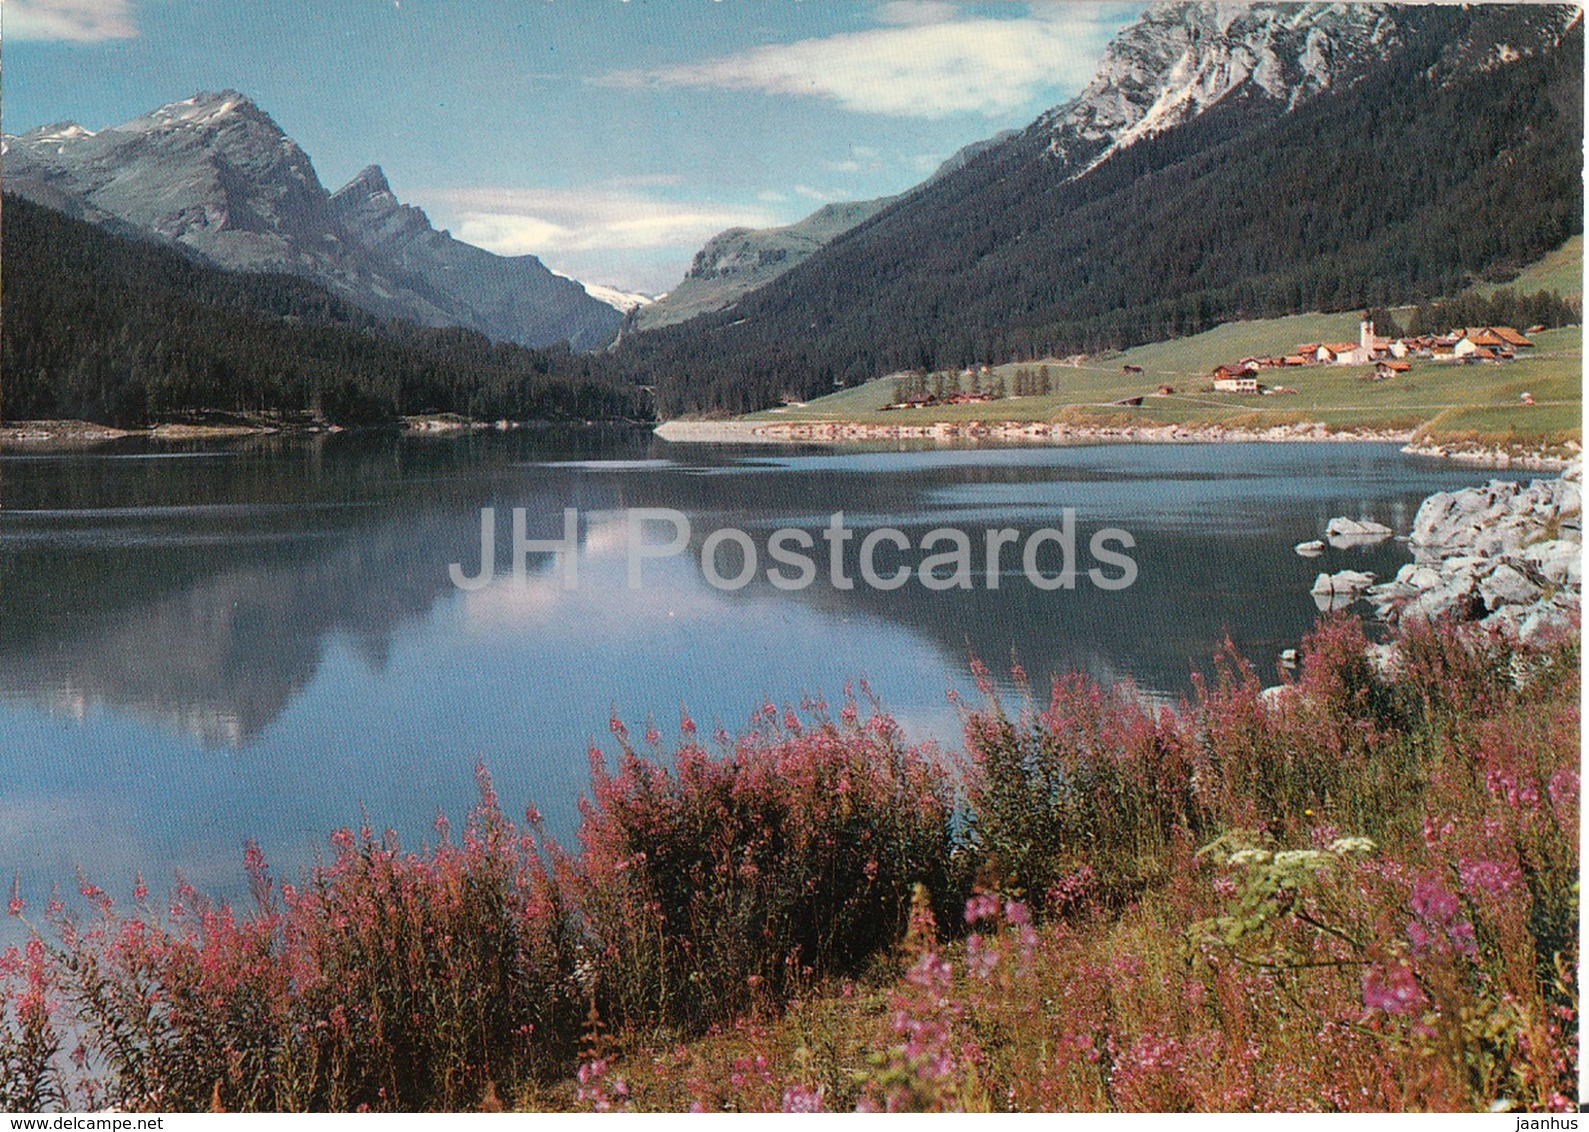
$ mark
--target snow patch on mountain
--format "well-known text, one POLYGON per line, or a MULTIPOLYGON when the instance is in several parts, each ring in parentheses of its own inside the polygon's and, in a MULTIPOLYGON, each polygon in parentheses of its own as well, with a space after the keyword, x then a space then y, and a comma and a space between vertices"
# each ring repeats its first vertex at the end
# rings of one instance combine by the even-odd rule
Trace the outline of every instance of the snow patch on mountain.
POLYGON ((630 292, 605 285, 576 280, 591 297, 609 305, 621 312, 627 313, 638 308, 650 305, 660 297, 636 292, 630 292))
POLYGON ((1120 149, 1191 120, 1237 90, 1249 90, 1292 107, 1369 62, 1386 57, 1400 42, 1391 5, 1376 3, 1236 3, 1208 0, 1156 4, 1109 45, 1093 80, 1079 97, 1042 115, 1031 129, 1048 136, 1047 153, 1069 164, 1068 176, 1079 176, 1120 149))

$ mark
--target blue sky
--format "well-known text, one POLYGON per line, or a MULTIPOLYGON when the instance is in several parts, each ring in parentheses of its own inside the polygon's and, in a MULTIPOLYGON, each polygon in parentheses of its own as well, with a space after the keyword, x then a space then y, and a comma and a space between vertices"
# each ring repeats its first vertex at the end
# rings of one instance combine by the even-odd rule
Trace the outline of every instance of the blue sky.
POLYGON ((960 146, 1030 120, 1083 88, 1110 36, 1139 13, 1144 4, 806 0, 155 0, 4 0, 4 128, 9 133, 68 118, 95 130, 203 90, 238 89, 262 105, 311 156, 323 182, 334 189, 368 163, 382 164, 399 198, 427 209, 434 223, 495 252, 537 254, 553 268, 592 282, 656 292, 675 284, 704 239, 728 226, 790 223, 827 201, 880 196, 911 187, 960 146))

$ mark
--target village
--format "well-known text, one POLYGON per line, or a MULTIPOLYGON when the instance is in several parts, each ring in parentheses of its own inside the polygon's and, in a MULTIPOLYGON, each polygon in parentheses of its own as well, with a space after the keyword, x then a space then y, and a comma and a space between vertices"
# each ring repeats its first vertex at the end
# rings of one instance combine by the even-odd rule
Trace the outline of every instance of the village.
MULTIPOLYGON (((1243 356, 1238 362, 1216 365, 1198 392, 1266 395, 1296 393, 1296 388, 1262 379, 1266 372, 1324 365, 1374 367, 1363 374, 1365 380, 1380 381, 1408 374, 1417 358, 1437 364, 1503 364, 1528 354, 1535 345, 1526 334, 1506 325, 1456 328, 1443 335, 1379 336, 1373 321, 1365 318, 1360 324, 1358 342, 1302 343, 1289 354, 1243 356)), ((1046 396, 1058 391, 1050 364, 1018 367, 1009 378, 987 365, 970 366, 960 371, 931 374, 919 371, 894 375, 893 399, 882 410, 916 410, 937 406, 995 402, 1009 397, 1046 396)), ((1159 383, 1154 394, 1168 397, 1179 392, 1173 384, 1159 383)), ((1128 376, 1145 374, 1142 365, 1124 364, 1119 371, 1128 376)), ((1124 398, 1120 404, 1141 404, 1145 394, 1124 398)), ((1526 333, 1537 334, 1546 328, 1535 325, 1526 333)), ((1080 356, 1060 364, 1079 364, 1080 356)))
MULTIPOLYGON (((1370 379, 1382 380, 1406 374, 1412 369, 1411 357, 1449 364, 1501 364, 1533 350, 1534 343, 1522 333, 1507 325, 1454 329, 1444 336, 1424 335, 1389 338, 1376 335, 1374 322, 1365 319, 1360 325, 1360 337, 1357 343, 1308 343, 1299 345, 1294 353, 1280 356, 1245 357, 1236 363, 1218 365, 1213 372, 1212 392, 1257 394, 1288 391, 1284 386, 1268 386, 1256 376, 1266 370, 1315 365, 1374 366, 1370 379)), ((1531 327, 1529 333, 1539 333, 1545 327, 1531 327)))

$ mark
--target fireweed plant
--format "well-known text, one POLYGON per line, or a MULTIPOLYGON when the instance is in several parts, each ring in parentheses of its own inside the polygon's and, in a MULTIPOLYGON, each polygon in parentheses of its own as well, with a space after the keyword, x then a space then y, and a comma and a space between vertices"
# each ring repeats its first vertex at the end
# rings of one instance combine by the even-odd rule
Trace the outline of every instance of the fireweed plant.
POLYGON ((78 914, 52 896, 38 916, 14 885, 7 910, 32 928, 27 943, 0 953, 0 1104, 9 1110, 112 1105, 125 1109, 432 1109, 530 1107, 738 1110, 1564 1110, 1577 1103, 1579 645, 1577 631, 1533 648, 1471 626, 1414 624, 1399 630, 1390 664, 1374 663, 1360 622, 1335 616, 1303 641, 1300 675, 1272 689, 1228 646, 1190 699, 1173 710, 1075 676, 1056 678, 1040 703, 1016 669, 1020 706, 1008 712, 980 668, 981 704, 964 706, 964 760, 909 743, 877 704, 761 709, 744 735, 703 741, 686 715, 670 753, 653 727, 637 745, 615 718, 616 765, 596 749, 575 850, 549 841, 534 810, 511 820, 479 767, 480 800, 456 834, 438 817, 434 842, 413 850, 368 827, 332 833, 328 854, 292 885, 272 877, 257 846, 245 851, 250 907, 211 903, 183 882, 157 903, 141 881, 125 906, 82 878, 78 914))

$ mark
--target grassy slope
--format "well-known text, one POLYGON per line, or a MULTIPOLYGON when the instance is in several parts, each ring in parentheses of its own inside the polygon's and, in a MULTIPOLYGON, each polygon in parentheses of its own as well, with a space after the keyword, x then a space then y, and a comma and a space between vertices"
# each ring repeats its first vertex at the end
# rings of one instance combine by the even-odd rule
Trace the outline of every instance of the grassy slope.
MULTIPOLYGON (((1582 332, 1578 327, 1540 333, 1534 355, 1505 365, 1462 366, 1415 358, 1407 375, 1381 382, 1367 380, 1373 367, 1309 366, 1269 372, 1265 380, 1297 388, 1297 394, 1262 396, 1205 393, 1213 366, 1248 355, 1286 352, 1305 342, 1354 340, 1358 323, 1355 314, 1310 315, 1228 324, 1189 338, 1152 344, 1094 359, 1076 367, 1048 362, 1057 387, 1053 395, 913 411, 879 411, 893 396, 893 381, 879 380, 798 406, 758 413, 752 419, 790 421, 842 420, 887 424, 926 423, 933 421, 1049 421, 1268 425, 1317 420, 1335 428, 1380 426, 1406 428, 1428 425, 1441 437, 1552 444, 1581 435, 1582 332), (1113 407, 1112 400, 1149 394, 1141 408, 1113 407), (1176 387, 1173 396, 1151 396, 1162 382, 1176 387), (1528 408, 1517 403, 1521 392, 1530 392, 1538 404, 1528 408), (1122 374, 1126 364, 1142 366, 1143 374, 1122 374)), ((1017 366, 997 367, 1009 384, 1017 366)))
POLYGON ((1516 279, 1506 283, 1480 285, 1474 289, 1486 295, 1505 287, 1521 294, 1531 294, 1541 290, 1558 292, 1565 297, 1583 294, 1584 271, 1583 250, 1584 237, 1580 235, 1569 238, 1561 247, 1523 270, 1516 279))
MULTIPOLYGON (((1582 437, 1582 331, 1576 327, 1538 334, 1534 356, 1502 366, 1456 366, 1413 358, 1410 373, 1384 383, 1364 380, 1372 367, 1315 366, 1268 372, 1265 381, 1297 388, 1298 394, 1263 397, 1206 393, 1213 367, 1248 356, 1286 353, 1305 342, 1356 341, 1359 315, 1346 312, 1228 323, 1201 334, 1092 358, 1078 367, 1047 361, 1057 387, 1054 395, 904 412, 879 412, 893 398, 894 381, 882 379, 795 406, 756 413, 746 419, 776 421, 837 421, 886 424, 980 421, 1041 421, 1267 425, 1317 420, 1333 428, 1426 426, 1433 439, 1548 446, 1582 437), (1119 407, 1109 402, 1149 394, 1142 407, 1119 407), (1176 387, 1174 396, 1151 396, 1161 383, 1176 387), (1528 408, 1517 401, 1520 393, 1530 392, 1538 404, 1528 408), (1140 376, 1121 373, 1127 364, 1143 367, 1140 376)), ((1486 295, 1504 286, 1524 294, 1546 289, 1570 296, 1583 294, 1583 237, 1577 235, 1506 283, 1477 286, 1486 295)), ((1012 384, 1015 364, 996 368, 1012 384)))

